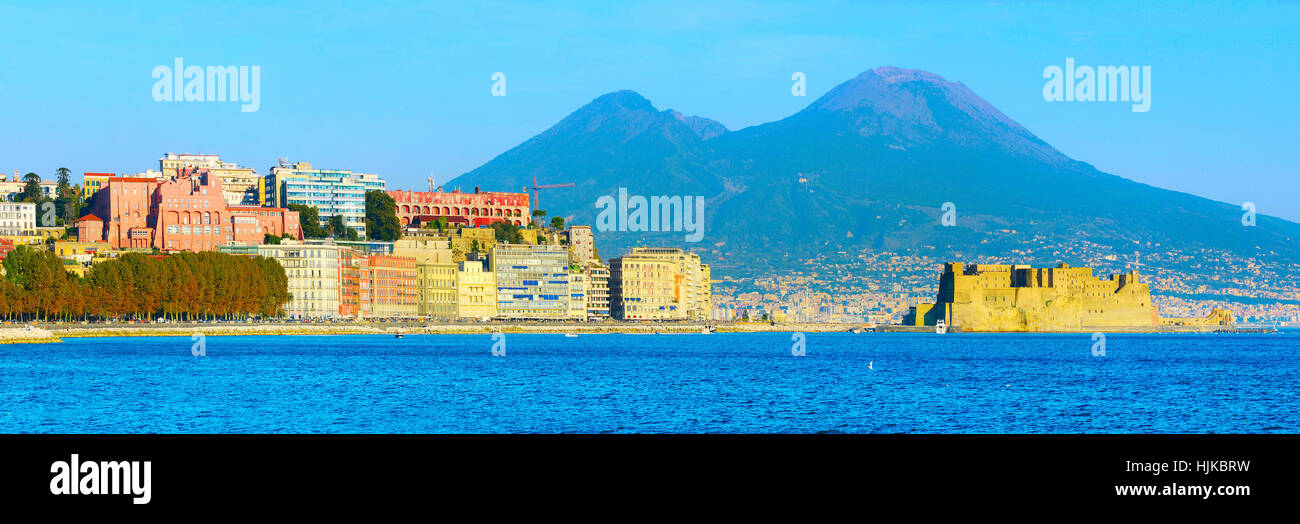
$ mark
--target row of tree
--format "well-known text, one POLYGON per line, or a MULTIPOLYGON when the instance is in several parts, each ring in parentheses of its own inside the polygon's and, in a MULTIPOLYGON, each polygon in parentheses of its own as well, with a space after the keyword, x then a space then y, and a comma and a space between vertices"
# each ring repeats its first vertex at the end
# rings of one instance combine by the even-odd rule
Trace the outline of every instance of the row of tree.
POLYGON ((285 272, 279 263, 269 258, 231 255, 215 252, 181 253, 166 256, 132 253, 94 265, 84 279, 66 271, 63 261, 51 252, 18 245, 4 260, 5 278, 0 279, 0 317, 12 320, 141 319, 162 317, 172 320, 220 319, 237 320, 253 316, 272 317, 282 315, 282 308, 290 299, 285 272))

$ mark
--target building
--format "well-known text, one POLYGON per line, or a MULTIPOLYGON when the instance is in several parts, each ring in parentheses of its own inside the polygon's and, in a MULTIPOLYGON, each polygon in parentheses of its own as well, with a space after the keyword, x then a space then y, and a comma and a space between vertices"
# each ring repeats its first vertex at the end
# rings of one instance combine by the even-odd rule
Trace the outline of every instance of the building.
POLYGON ((371 287, 372 275, 368 256, 351 249, 340 249, 340 306, 339 313, 341 317, 357 319, 372 317, 371 307, 372 299, 370 291, 371 287))
MULTIPOLYGON (((16 169, 10 178, 0 174, 0 194, 4 194, 4 200, 9 201, 21 201, 25 195, 26 183, 16 169)), ((38 184, 44 198, 49 199, 57 198, 57 187, 58 185, 56 180, 47 180, 41 179, 38 184)))
POLYGON ((67 241, 61 240, 54 242, 52 249, 56 256, 66 259, 75 261, 81 264, 88 266, 97 258, 112 250, 107 242, 100 241, 94 242, 89 242, 67 241))
POLYGON ((303 239, 297 213, 286 209, 226 205, 221 178, 200 169, 182 168, 176 176, 162 181, 149 178, 117 177, 108 178, 98 191, 107 192, 93 201, 86 215, 76 222, 79 241, 107 241, 114 249, 131 248, 155 248, 166 251, 199 251, 212 250, 227 242, 262 244, 266 235, 303 239))
POLYGON ((457 279, 458 267, 453 261, 452 252, 449 240, 437 238, 411 239, 405 238, 393 242, 393 253, 400 256, 409 257, 415 260, 417 293, 417 316, 438 320, 452 320, 458 317, 457 279))
MULTIPOLYGON (((953 331, 1031 331, 1150 330, 1159 326, 1175 324, 1161 319, 1151 298, 1149 285, 1142 282, 1137 271, 1111 275, 1104 279, 1095 277, 1091 267, 1072 267, 1063 263, 1053 268, 1034 268, 1027 265, 985 264, 968 264, 953 262, 944 266, 935 303, 919 303, 905 316, 904 323, 915 325, 934 325, 941 319, 953 331)), ((1179 319, 1191 323, 1232 324, 1232 313, 1215 311, 1208 319, 1179 319)))
POLYGON ((107 180, 114 177, 114 173, 99 173, 85 172, 83 175, 82 191, 84 199, 88 201, 96 192, 107 184, 107 180))
POLYGON ((523 319, 563 319, 568 317, 570 308, 568 264, 568 252, 566 246, 550 245, 510 244, 499 243, 492 247, 490 260, 497 284, 497 314, 498 318, 523 319))
POLYGON ((271 170, 264 181, 266 194, 266 203, 278 207, 297 205, 316 207, 323 227, 333 216, 341 216, 345 226, 356 230, 359 235, 365 237, 365 192, 370 191, 383 191, 386 183, 378 175, 359 173, 343 170, 317 169, 307 162, 291 164, 282 162, 271 170))
POLYGON ((291 318, 331 318, 341 316, 340 261, 346 248, 342 248, 327 241, 310 240, 303 242, 287 241, 281 244, 268 244, 256 246, 257 255, 274 259, 284 267, 291 299, 285 307, 286 314, 291 318))
POLYGON ((36 228, 36 204, 28 202, 0 202, 0 236, 25 236, 33 234, 36 228))
POLYGON ((566 315, 568 319, 583 321, 587 320, 590 278, 582 266, 575 264, 570 264, 569 271, 569 309, 566 315))
POLYGON ((610 275, 609 268, 597 261, 591 261, 585 267, 585 271, 588 277, 588 284, 586 305, 588 320, 601 320, 610 318, 610 304, 609 287, 610 275))
POLYGON ((616 318, 623 320, 709 320, 712 314, 711 279, 709 266, 701 263, 697 254, 675 248, 635 247, 627 255, 610 260, 610 313, 616 318))
POLYGON ((484 260, 474 256, 474 259, 457 262, 456 284, 457 300, 457 318, 461 318, 485 320, 497 316, 497 289, 495 275, 490 269, 490 265, 484 260))
POLYGON ((368 256, 371 276, 370 288, 372 316, 379 317, 415 318, 418 314, 417 268, 415 259, 410 257, 377 254, 368 256))
POLYGON ((567 237, 571 261, 580 264, 586 264, 591 261, 597 259, 594 244, 594 237, 590 226, 570 226, 567 232, 567 237))
POLYGON ((458 224, 473 227, 483 226, 502 220, 521 226, 530 220, 529 197, 528 193, 482 192, 476 187, 473 193, 463 193, 458 190, 447 192, 440 191, 422 192, 395 190, 387 191, 395 200, 398 218, 403 226, 418 226, 444 217, 449 224, 458 224))
POLYGON ((218 155, 204 154, 185 154, 167 153, 159 160, 161 173, 160 178, 175 178, 184 167, 204 169, 222 180, 223 198, 226 204, 232 206, 260 206, 265 202, 260 200, 261 177, 251 168, 239 166, 233 163, 222 161, 218 155))

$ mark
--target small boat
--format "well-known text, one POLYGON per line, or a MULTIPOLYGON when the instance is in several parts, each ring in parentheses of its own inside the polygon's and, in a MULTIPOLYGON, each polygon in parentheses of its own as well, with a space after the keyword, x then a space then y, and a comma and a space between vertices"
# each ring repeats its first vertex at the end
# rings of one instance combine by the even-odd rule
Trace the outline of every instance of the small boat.
POLYGON ((566 333, 565 332, 564 337, 569 338, 574 338, 578 337, 578 334, 574 333, 566 333))
POLYGON ((404 335, 400 333, 396 334, 395 333, 395 338, 396 338, 400 339, 404 337, 404 335))
POLYGON ((858 327, 854 327, 849 331, 854 334, 858 334, 862 333, 862 329, 858 327))
POLYGON ((944 320, 940 318, 937 322, 935 326, 935 334, 945 334, 947 331, 947 327, 944 320))
POLYGON ((703 334, 712 334, 716 333, 716 328, 712 326, 706 326, 701 329, 700 333, 703 334))

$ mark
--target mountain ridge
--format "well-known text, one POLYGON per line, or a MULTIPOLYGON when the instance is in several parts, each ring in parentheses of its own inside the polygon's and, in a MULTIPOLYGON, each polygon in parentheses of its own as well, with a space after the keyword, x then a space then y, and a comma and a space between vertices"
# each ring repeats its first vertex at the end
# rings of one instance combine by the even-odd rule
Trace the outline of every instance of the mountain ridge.
POLYGON ((607 231, 596 236, 603 254, 637 244, 658 243, 708 251, 718 258, 778 269, 824 250, 928 249, 938 256, 1004 252, 1015 242, 1041 236, 1069 242, 1080 237, 1120 250, 1134 248, 1221 249, 1241 253, 1271 252, 1296 260, 1300 224, 1260 214, 1257 228, 1242 228, 1240 208, 1187 193, 1159 188, 1100 171, 1060 152, 961 84, 924 71, 881 66, 839 84, 795 114, 779 120, 732 131, 712 120, 659 109, 638 93, 626 89, 599 96, 542 133, 452 181, 464 186, 520 188, 536 176, 541 183, 575 182, 574 189, 544 192, 540 208, 593 225, 595 200, 622 187, 641 195, 698 195, 707 198, 706 239, 700 244, 683 243, 679 235, 607 231), (955 203, 957 227, 940 226, 941 203, 955 203), (1005 239, 1000 232, 1012 230, 1024 239, 1005 239))

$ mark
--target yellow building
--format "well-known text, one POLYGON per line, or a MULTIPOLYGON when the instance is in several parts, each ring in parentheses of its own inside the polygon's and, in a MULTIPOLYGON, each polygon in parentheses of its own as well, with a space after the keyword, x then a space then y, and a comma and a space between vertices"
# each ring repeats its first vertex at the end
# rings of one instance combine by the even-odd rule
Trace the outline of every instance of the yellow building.
POLYGON ((567 315, 568 319, 584 321, 587 319, 588 302, 590 291, 590 276, 583 266, 571 263, 569 269, 569 310, 567 315))
POLYGON ((1094 276, 1092 268, 1061 264, 1054 268, 1034 268, 1027 265, 967 264, 956 262, 947 264, 941 277, 936 304, 918 304, 909 314, 904 323, 916 325, 933 325, 942 319, 950 329, 965 331, 1078 331, 1151 329, 1168 324, 1160 318, 1152 301, 1149 285, 1141 281, 1137 271, 1111 275, 1105 279, 1094 276))
POLYGON ((635 247, 628 255, 610 260, 609 294, 610 312, 614 317, 624 320, 707 320, 711 318, 712 308, 710 267, 706 264, 702 264, 698 255, 676 248, 635 247))
POLYGON ((457 318, 480 319, 489 319, 497 315, 497 293, 495 275, 484 260, 475 259, 458 262, 455 283, 457 297, 456 314, 457 318))
POLYGON ((83 242, 59 240, 53 243, 53 251, 56 256, 66 259, 73 260, 79 263, 87 265, 91 264, 94 259, 102 254, 113 250, 108 242, 101 241, 83 242))
POLYGON ((84 199, 89 200, 101 187, 106 187, 108 179, 113 177, 114 173, 96 173, 86 172, 83 176, 82 190, 84 199))
POLYGON ((453 253, 449 240, 435 237, 427 238, 405 238, 395 241, 393 249, 394 255, 413 258, 415 262, 416 276, 417 309, 416 313, 420 316, 436 320, 451 320, 457 318, 457 280, 458 266, 453 260, 453 253))

